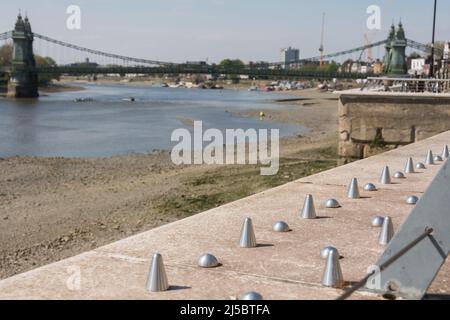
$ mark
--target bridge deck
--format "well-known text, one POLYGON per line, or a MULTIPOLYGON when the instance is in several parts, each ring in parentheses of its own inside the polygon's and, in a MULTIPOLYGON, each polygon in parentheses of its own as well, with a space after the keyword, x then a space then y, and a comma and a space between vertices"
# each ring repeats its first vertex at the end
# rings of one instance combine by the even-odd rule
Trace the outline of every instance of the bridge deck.
MULTIPOLYGON (((0 298, 65 299, 229 299, 251 290, 259 291, 266 299, 335 299, 342 291, 322 287, 320 283, 325 262, 319 256, 320 249, 329 245, 337 246, 344 258, 341 262, 344 276, 347 281, 357 281, 364 276, 369 266, 376 262, 384 248, 377 244, 379 229, 370 228, 370 218, 375 215, 392 216, 396 230, 413 209, 405 201, 405 197, 412 194, 420 196, 426 189, 441 166, 432 166, 420 173, 408 175, 407 179, 388 186, 379 186, 379 192, 362 194, 367 198, 359 200, 350 200, 346 198, 347 185, 354 176, 358 177, 361 185, 370 182, 376 183, 384 165, 390 165, 391 171, 402 170, 408 156, 423 162, 428 148, 440 153, 444 144, 450 142, 450 131, 430 139, 300 180, 212 210, 181 221, 164 226, 51 265, 9 278, 0 282, 0 298), (164 293, 146 293, 145 286, 151 255, 158 250, 163 255, 170 284, 175 287, 164 293), (258 243, 262 245, 255 249, 240 249, 237 244, 242 223, 247 216, 253 217, 258 243), (304 221, 297 217, 307 193, 314 195, 318 212, 322 219, 304 221), (196 265, 198 257, 207 251, 216 255, 224 266, 211 270, 199 269, 196 265), (71 292, 66 284, 75 268, 81 268, 81 290, 71 292), (294 231, 286 234, 278 234, 271 231, 271 225, 278 220, 286 220, 294 231), (337 198, 344 206, 340 209, 324 209, 323 202, 332 197, 337 198)), ((429 292, 450 295, 450 263, 446 263, 442 269, 429 292)), ((354 295, 353 299, 377 299, 381 297, 368 293, 360 292, 354 295)))

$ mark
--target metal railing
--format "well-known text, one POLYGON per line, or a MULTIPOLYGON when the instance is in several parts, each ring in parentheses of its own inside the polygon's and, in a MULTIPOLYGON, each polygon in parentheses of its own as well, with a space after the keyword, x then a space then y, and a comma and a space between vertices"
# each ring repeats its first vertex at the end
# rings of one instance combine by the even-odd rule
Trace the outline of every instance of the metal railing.
MULTIPOLYGON (((419 244, 423 240, 428 237, 433 233, 433 229, 427 227, 424 232, 420 235, 413 241, 407 245, 401 250, 387 261, 378 267, 380 272, 381 272, 387 269, 391 265, 408 252, 419 244)), ((363 279, 344 292, 341 296, 336 299, 339 300, 345 300, 349 298, 357 291, 365 286, 369 279, 375 275, 377 271, 373 271, 365 276, 363 279)))
POLYGON ((450 93, 450 79, 435 79, 413 78, 401 78, 379 77, 368 77, 366 83, 361 89, 361 91, 370 92, 389 92, 412 93, 433 93, 435 94, 450 93))

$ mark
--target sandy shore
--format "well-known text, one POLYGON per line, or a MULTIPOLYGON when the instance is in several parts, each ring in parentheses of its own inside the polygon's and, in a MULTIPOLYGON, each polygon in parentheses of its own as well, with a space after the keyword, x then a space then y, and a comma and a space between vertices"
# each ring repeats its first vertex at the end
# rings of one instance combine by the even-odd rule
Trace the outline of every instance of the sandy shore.
MULTIPOLYGON (((0 279, 86 251, 111 242, 203 211, 332 167, 337 166, 337 102, 335 96, 313 90, 296 92, 305 100, 293 101, 278 110, 264 110, 268 119, 280 122, 300 124, 311 130, 303 136, 283 138, 281 144, 281 169, 277 176, 261 177, 257 166, 192 166, 176 167, 170 161, 169 152, 160 152, 149 155, 137 155, 97 159, 40 158, 27 157, 0 159, 0 279)), ((259 111, 242 112, 242 116, 258 116, 259 111)))

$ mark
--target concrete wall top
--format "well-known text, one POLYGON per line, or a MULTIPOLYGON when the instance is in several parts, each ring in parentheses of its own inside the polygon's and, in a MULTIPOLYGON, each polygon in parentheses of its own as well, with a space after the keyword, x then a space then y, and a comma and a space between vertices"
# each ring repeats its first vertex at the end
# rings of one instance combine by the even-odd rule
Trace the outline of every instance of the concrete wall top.
MULTIPOLYGON (((358 281, 365 276, 368 268, 376 262, 384 250, 378 243, 379 229, 371 227, 371 216, 391 216, 396 230, 405 220, 413 209, 405 202, 408 195, 421 196, 442 165, 431 166, 385 187, 377 184, 384 165, 389 165, 392 173, 403 168, 408 157, 413 157, 415 161, 424 161, 428 150, 440 153, 444 145, 450 142, 450 131, 432 138, 376 156, 296 181, 159 228, 125 239, 83 254, 0 281, 0 299, 219 299, 224 300, 235 299, 245 292, 256 291, 262 294, 265 299, 336 299, 343 291, 323 287, 321 283, 325 262, 320 256, 320 250, 326 246, 335 246, 343 257, 340 264, 346 281, 358 281), (152 255, 157 250, 163 255, 171 290, 163 293, 149 293, 144 289, 152 255), (259 247, 252 249, 243 249, 238 246, 239 236, 244 219, 252 216, 259 247), (353 177, 359 178, 360 186, 370 182, 375 183, 380 189, 376 192, 362 192, 363 199, 353 200, 346 198, 347 186, 353 177), (303 221, 299 216, 306 194, 313 194, 320 219, 303 221), (198 257, 207 252, 214 254, 223 266, 215 269, 200 269, 197 265, 198 257), (280 220, 286 221, 293 230, 288 233, 276 233, 272 231, 272 224, 280 220), (343 206, 339 209, 325 209, 324 202, 330 198, 337 198, 343 206)), ((446 263, 428 292, 439 294, 450 294, 450 263, 446 263)), ((357 292, 352 299, 378 299, 382 297, 370 293, 357 292)))
POLYGON ((435 99, 442 101, 447 101, 450 97, 450 93, 439 93, 439 94, 427 92, 410 93, 404 92, 392 92, 370 91, 362 91, 359 89, 350 89, 352 90, 336 91, 333 93, 340 96, 353 96, 357 97, 366 96, 380 97, 384 96, 392 98, 392 97, 407 98, 423 98, 424 100, 435 99))

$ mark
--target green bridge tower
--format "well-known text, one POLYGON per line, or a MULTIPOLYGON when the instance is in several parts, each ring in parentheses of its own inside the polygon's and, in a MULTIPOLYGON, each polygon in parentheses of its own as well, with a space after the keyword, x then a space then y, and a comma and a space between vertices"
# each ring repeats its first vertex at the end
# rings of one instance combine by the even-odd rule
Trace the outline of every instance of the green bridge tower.
POLYGON ((24 20, 19 13, 12 36, 13 44, 12 65, 10 81, 8 85, 8 91, 7 96, 13 98, 35 98, 39 96, 38 89, 38 74, 32 70, 36 67, 36 63, 33 51, 33 43, 34 39, 30 23, 27 17, 24 20))
POLYGON ((398 76, 407 74, 406 52, 407 42, 404 29, 402 23, 400 22, 397 29, 393 26, 392 26, 386 46, 386 55, 384 59, 384 64, 383 68, 385 73, 389 75, 394 75, 398 76))
POLYGON ((391 58, 392 41, 394 40, 395 34, 395 28, 394 24, 392 24, 388 39, 387 40, 385 47, 386 51, 383 62, 383 71, 384 73, 388 73, 392 57, 391 58))

